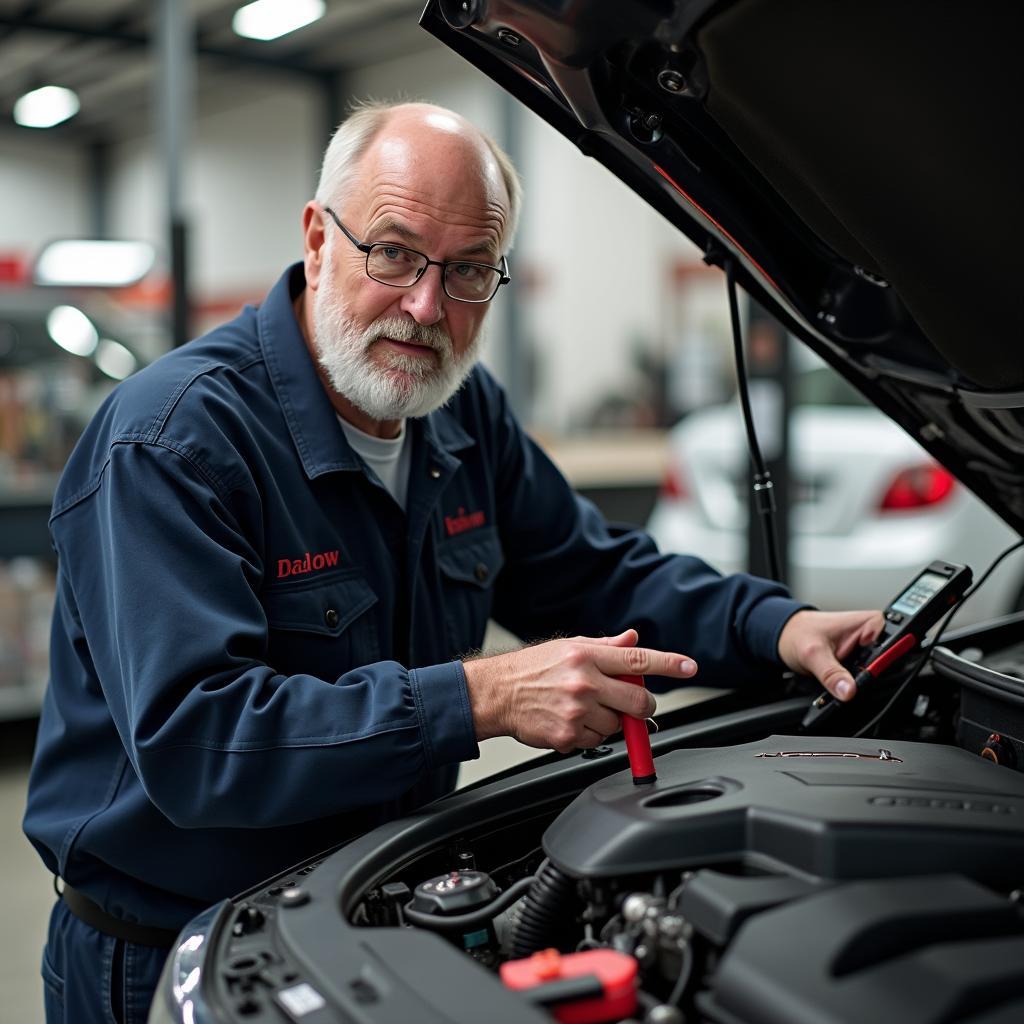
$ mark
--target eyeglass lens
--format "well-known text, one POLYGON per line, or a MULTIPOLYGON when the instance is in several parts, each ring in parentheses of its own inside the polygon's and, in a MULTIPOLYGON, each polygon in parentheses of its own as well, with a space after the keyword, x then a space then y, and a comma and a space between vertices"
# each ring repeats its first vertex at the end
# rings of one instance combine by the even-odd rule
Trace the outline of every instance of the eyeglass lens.
MULTIPOLYGON (((428 265, 427 258, 421 254, 401 247, 384 244, 375 244, 367 255, 367 272, 370 277, 382 283, 400 287, 414 284, 428 265)), ((491 268, 472 263, 449 263, 444 268, 444 286, 447 293, 453 298, 469 301, 477 301, 489 299, 497 289, 501 273, 491 268)))

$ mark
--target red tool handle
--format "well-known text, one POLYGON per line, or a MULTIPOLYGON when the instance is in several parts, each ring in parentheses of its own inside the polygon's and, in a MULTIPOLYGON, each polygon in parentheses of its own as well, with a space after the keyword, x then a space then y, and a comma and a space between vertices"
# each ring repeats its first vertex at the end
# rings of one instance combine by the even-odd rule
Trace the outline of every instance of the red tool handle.
POLYGON ((908 633, 895 643, 886 648, 869 664, 859 671, 854 680, 855 687, 859 690, 862 686, 876 678, 888 669, 891 664, 900 658, 917 644, 917 638, 912 634, 908 633))
POLYGON ((917 638, 912 634, 907 634, 894 644, 887 648, 861 671, 874 678, 880 675, 894 662, 900 658, 917 644, 917 638))
MULTIPOLYGON (((647 784, 656 781, 657 776, 655 771, 649 735, 646 720, 625 714, 620 717, 634 784, 647 784)), ((643 676, 619 676, 623 681, 644 687, 643 676)))

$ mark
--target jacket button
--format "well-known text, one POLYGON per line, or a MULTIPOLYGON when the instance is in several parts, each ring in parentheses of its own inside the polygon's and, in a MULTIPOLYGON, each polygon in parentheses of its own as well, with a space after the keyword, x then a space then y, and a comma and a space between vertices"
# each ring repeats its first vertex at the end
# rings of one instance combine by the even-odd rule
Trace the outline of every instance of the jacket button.
POLYGON ((325 623, 331 628, 336 627, 339 621, 339 614, 335 609, 330 608, 325 611, 325 623))
POLYGON ((474 573, 476 579, 480 582, 485 582, 488 578, 490 574, 489 568, 484 562, 480 562, 475 566, 474 573))
POLYGON ((441 475, 441 471, 439 467, 435 466, 431 466, 429 472, 432 479, 439 479, 441 475))

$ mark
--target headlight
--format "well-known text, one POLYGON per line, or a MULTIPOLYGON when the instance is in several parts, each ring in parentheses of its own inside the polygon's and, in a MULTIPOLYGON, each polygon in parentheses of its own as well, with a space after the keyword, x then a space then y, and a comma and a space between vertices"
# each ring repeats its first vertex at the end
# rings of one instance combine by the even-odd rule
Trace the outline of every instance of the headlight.
POLYGON ((203 968, 205 957, 210 945, 215 922, 225 907, 226 900, 205 911, 191 921, 181 933, 167 960, 158 985, 147 1024, 199 1024, 214 1020, 202 993, 203 968))

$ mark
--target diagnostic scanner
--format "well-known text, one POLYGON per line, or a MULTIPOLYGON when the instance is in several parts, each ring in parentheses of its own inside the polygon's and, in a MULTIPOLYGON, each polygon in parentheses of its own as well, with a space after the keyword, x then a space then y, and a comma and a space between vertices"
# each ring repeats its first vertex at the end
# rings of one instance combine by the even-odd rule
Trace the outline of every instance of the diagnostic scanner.
MULTIPOLYGON (((912 650, 919 647, 928 631, 945 613, 962 599, 973 578, 970 567, 934 560, 920 573, 885 607, 883 629, 873 644, 860 648, 846 664, 854 678, 854 684, 858 691, 880 676, 912 650)), ((815 731, 845 703, 825 692, 812 702, 801 724, 802 731, 815 731)))

